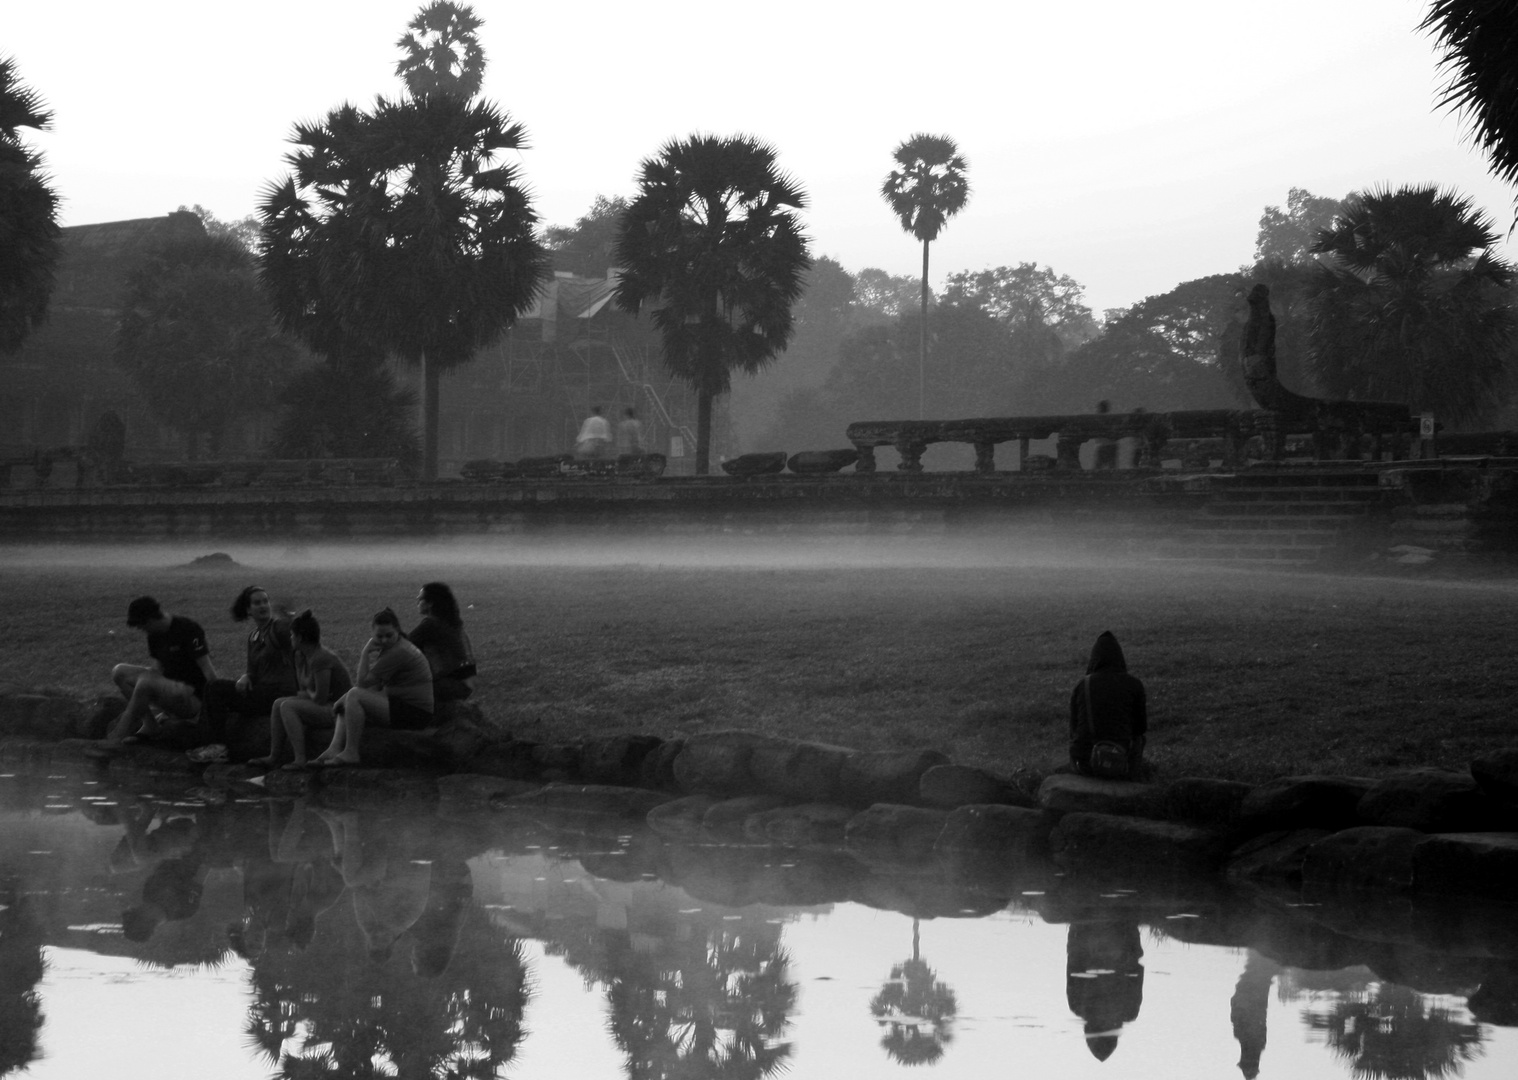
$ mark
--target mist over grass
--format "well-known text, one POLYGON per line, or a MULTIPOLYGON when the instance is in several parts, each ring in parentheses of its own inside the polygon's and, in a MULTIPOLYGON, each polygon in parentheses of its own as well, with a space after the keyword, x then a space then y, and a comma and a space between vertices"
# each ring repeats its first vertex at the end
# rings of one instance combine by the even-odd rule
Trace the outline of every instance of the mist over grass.
POLYGON ((1115 632, 1151 698, 1151 755, 1163 775, 1213 775, 1255 780, 1298 771, 1378 774, 1418 764, 1463 768, 1471 756, 1518 738, 1511 644, 1518 625, 1518 583, 1503 578, 1475 581, 1291 573, 1258 574, 1086 556, 1059 537, 876 535, 644 535, 591 532, 356 544, 196 542, 139 546, 19 546, 0 549, 0 619, 7 648, 0 652, 0 685, 105 693, 111 663, 145 655, 143 638, 123 624, 127 600, 145 593, 205 626, 221 674, 242 673, 244 632, 226 611, 241 586, 259 582, 284 607, 316 609, 328 645, 352 663, 375 611, 392 605, 411 626, 418 585, 439 578, 455 587, 481 666, 475 701, 517 737, 553 742, 635 730, 670 736, 737 727, 864 748, 934 746, 969 764, 1044 772, 1063 760, 1069 693, 1100 630, 1115 632), (194 556, 227 551, 238 569, 184 570, 194 556))

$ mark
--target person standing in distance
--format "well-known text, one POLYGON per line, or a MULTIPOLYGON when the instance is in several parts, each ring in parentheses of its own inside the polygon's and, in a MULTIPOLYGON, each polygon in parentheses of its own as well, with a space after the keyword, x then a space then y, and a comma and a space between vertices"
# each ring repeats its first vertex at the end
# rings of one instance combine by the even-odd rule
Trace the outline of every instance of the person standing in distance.
POLYGON ((583 423, 576 440, 575 449, 575 457, 585 460, 598 460, 604 458, 612 442, 612 435, 609 423, 602 414, 602 406, 594 405, 591 414, 583 423))
POLYGON ((189 721, 199 715, 206 683, 218 677, 201 626, 193 620, 164 612, 154 597, 142 595, 129 603, 127 625, 145 632, 151 664, 147 666, 122 663, 112 669, 112 679, 128 702, 124 710, 108 729, 105 742, 117 744, 155 736, 159 731, 158 712, 189 721))

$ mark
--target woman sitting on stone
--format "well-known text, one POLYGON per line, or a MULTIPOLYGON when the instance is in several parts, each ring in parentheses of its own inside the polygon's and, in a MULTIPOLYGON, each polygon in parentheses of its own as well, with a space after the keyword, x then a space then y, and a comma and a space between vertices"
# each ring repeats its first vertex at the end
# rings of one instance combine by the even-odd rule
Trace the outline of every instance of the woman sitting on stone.
POLYGON ((470 696, 473 690, 467 680, 475 675, 476 669, 468 637, 464 630, 458 602, 448 584, 434 581, 422 585, 416 601, 421 620, 407 637, 426 657, 432 672, 434 702, 462 700, 470 696))
POLYGON ((276 615, 267 590, 251 584, 241 591, 229 609, 233 620, 239 622, 253 621, 246 643, 246 672, 234 683, 229 680, 216 680, 207 686, 204 713, 209 743, 190 751, 189 756, 197 762, 227 761, 227 726, 231 714, 247 717, 268 715, 276 699, 298 693, 288 616, 276 615))
POLYGON ((342 698, 336 708, 336 725, 331 744, 315 761, 332 767, 359 764, 361 745, 366 726, 371 723, 398 729, 416 730, 433 724, 434 703, 431 670, 422 652, 403 635, 395 612, 387 607, 372 618, 372 636, 363 649, 355 685, 342 698))
POLYGON ((1135 777, 1140 770, 1147 729, 1146 697, 1143 682, 1128 673, 1122 648, 1112 632, 1103 631, 1093 646, 1085 677, 1073 689, 1070 706, 1070 756, 1073 767, 1081 774, 1116 779, 1135 777))
POLYGON ((270 712, 270 752, 268 756, 251 760, 250 765, 273 767, 281 757, 282 737, 288 736, 294 759, 283 768, 293 771, 307 768, 306 729, 333 727, 335 722, 333 707, 352 687, 352 680, 342 660, 321 645, 320 625, 309 607, 291 621, 291 631, 299 690, 297 695, 282 697, 275 701, 270 712))

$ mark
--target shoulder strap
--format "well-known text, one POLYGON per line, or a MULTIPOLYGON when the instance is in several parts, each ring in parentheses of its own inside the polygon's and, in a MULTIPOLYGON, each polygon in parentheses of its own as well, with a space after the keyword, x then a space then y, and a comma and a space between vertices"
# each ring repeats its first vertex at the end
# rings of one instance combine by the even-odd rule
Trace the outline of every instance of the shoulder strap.
POLYGON ((1082 681, 1082 690, 1083 706, 1086 724, 1094 740, 1096 736, 1090 686, 1091 675, 1087 674, 1082 681))

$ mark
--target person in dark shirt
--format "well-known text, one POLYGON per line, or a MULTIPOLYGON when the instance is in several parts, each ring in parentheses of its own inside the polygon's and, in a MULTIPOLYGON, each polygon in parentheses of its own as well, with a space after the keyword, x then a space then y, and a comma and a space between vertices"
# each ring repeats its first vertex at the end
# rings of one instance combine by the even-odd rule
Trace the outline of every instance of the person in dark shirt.
POLYGON ((189 753, 192 759, 200 763, 227 760, 228 725, 233 716, 262 719, 269 715, 274 703, 284 697, 297 694, 299 689, 295 666, 289 616, 276 612, 267 591, 260 586, 251 585, 241 590, 229 609, 234 622, 253 622, 247 641, 246 673, 235 681, 220 679, 210 684, 204 697, 205 743, 189 753))
POLYGON ((1096 743, 1118 743, 1128 754, 1128 775, 1136 775, 1140 768, 1147 730, 1147 710, 1145 690, 1141 681, 1128 673, 1122 648, 1111 631, 1104 631, 1096 640, 1089 659, 1086 676, 1073 688, 1070 705, 1070 761, 1078 772, 1091 774, 1091 755, 1096 743))
POLYGON ((433 676, 434 701, 463 700, 471 695, 472 687, 467 680, 475 675, 475 665, 468 637, 464 630, 459 605, 450 587, 443 582, 428 582, 422 586, 416 601, 421 620, 407 637, 426 657, 433 676))
POLYGON ((112 679, 127 700, 126 708, 108 729, 105 742, 114 743, 151 737, 158 733, 162 716, 193 719, 200 713, 205 685, 217 677, 201 626, 192 620, 164 612, 155 598, 144 596, 130 601, 126 624, 145 633, 151 665, 117 664, 112 671, 112 679))

